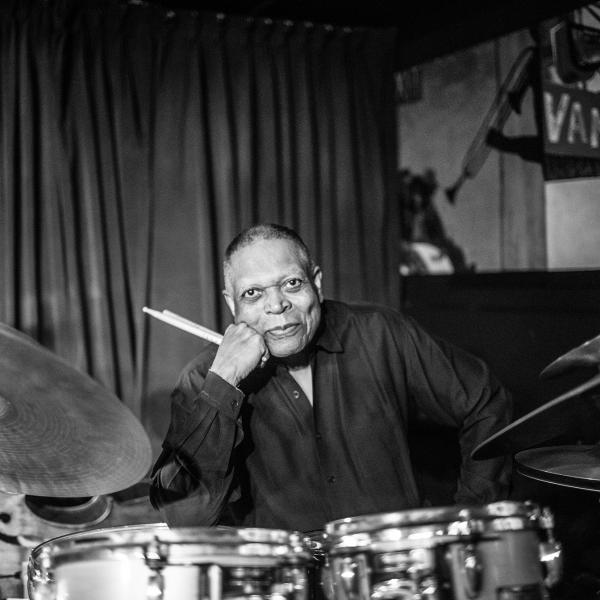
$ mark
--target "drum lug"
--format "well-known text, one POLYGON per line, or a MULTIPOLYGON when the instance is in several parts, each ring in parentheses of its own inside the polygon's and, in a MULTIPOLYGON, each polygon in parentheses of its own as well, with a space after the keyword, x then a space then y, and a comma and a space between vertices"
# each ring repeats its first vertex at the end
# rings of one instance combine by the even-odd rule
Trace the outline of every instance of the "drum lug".
POLYGON ((349 557, 337 558, 333 559, 333 571, 334 577, 333 586, 336 597, 348 600, 368 600, 370 596, 367 583, 367 568, 365 559, 362 555, 355 558, 349 557))
POLYGON ((164 590, 164 583, 162 571, 166 558, 161 550, 161 546, 156 538, 144 547, 144 560, 146 565, 150 571, 147 583, 147 596, 148 600, 159 600, 163 598, 164 590))
POLYGON ((151 570, 150 574, 148 578, 147 587, 147 596, 148 600, 158 600, 163 598, 164 588, 164 583, 162 573, 162 569, 160 568, 155 570, 151 570))
POLYGON ((345 558, 340 561, 339 579, 337 581, 343 592, 344 596, 350 600, 357 600, 360 596, 357 587, 358 580, 357 573, 357 563, 351 558, 345 558))
POLYGON ((558 542, 542 542, 540 545, 540 558, 545 570, 544 584, 549 588, 556 586, 562 579, 563 566, 562 545, 558 542))
POLYGON ((307 600, 308 592, 308 586, 307 575, 303 568, 299 566, 288 565, 281 569, 281 581, 272 584, 271 591, 269 596, 270 600, 307 600))
POLYGON ((30 556, 28 566, 27 591, 28 595, 31 600, 50 600, 55 598, 55 584, 51 575, 51 555, 49 549, 45 548, 40 555, 38 562, 39 568, 36 568, 36 565, 30 556))
POLYGON ((325 554, 320 560, 321 562, 313 573, 314 584, 313 587, 319 589, 326 600, 334 600, 336 597, 334 585, 334 579, 332 567, 330 563, 328 555, 325 554))
POLYGON ((558 584, 562 579, 563 563, 562 544, 554 539, 554 516, 546 506, 543 510, 539 520, 541 527, 546 530, 548 540, 540 542, 540 560, 544 568, 545 573, 544 582, 547 588, 551 588, 558 584))
POLYGON ((220 600, 223 595, 223 571, 222 567, 216 564, 212 564, 208 569, 208 577, 209 583, 208 596, 208 600, 220 600))
POLYGON ((462 547, 460 551, 460 567, 463 577, 464 590, 468 598, 476 598, 481 590, 482 582, 482 565, 479 559, 475 546, 471 544, 462 547))

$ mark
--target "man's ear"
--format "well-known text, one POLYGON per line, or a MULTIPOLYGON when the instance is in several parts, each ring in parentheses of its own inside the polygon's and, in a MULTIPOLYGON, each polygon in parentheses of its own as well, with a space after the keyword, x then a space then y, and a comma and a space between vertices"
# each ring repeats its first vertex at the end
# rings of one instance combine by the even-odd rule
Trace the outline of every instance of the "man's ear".
POLYGON ((232 296, 226 291, 228 290, 222 290, 222 293, 228 307, 233 317, 235 318, 235 307, 234 302, 232 296))
POLYGON ((320 302, 323 302, 324 296, 323 298, 322 285, 322 271, 318 265, 314 267, 312 275, 313 279, 313 283, 317 291, 317 294, 320 302))

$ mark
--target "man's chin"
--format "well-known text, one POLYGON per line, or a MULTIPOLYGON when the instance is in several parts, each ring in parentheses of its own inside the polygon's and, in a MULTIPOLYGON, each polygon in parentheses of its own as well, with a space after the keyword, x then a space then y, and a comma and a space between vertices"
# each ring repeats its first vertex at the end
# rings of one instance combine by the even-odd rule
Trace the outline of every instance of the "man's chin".
POLYGON ((305 346, 302 340, 292 339, 288 340, 272 340, 267 343, 270 355, 279 358, 286 358, 301 353, 305 346))

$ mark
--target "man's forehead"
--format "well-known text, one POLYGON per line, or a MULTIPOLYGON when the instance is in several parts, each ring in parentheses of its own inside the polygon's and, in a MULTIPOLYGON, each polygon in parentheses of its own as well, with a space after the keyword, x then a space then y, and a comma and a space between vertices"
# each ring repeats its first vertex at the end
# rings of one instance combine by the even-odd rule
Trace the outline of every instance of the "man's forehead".
POLYGON ((276 239, 272 240, 257 240, 237 250, 229 259, 229 274, 234 285, 243 282, 252 282, 257 278, 276 278, 291 274, 302 274, 307 275, 304 262, 299 250, 293 242, 283 239, 276 239))
POLYGON ((295 263, 302 267, 302 262, 301 253, 298 247, 292 241, 285 239, 262 239, 251 242, 239 249, 231 256, 229 261, 231 266, 235 268, 242 265, 246 268, 254 265, 258 267, 275 268, 279 265, 295 263))

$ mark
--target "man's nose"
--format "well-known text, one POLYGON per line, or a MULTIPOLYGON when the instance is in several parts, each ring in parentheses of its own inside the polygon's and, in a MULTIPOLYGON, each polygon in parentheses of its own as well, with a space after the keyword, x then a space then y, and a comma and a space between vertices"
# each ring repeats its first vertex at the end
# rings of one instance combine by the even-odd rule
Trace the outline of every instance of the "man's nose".
POLYGON ((281 313, 288 309, 291 305, 283 292, 276 286, 268 289, 265 307, 267 312, 276 313, 281 313))

